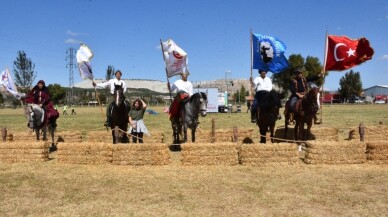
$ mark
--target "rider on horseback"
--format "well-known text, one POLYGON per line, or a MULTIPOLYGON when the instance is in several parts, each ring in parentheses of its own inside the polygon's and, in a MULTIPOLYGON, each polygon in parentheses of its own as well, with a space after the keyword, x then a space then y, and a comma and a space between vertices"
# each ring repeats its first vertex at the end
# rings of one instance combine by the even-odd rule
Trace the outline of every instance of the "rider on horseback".
POLYGON ((191 82, 187 80, 189 73, 181 73, 181 79, 180 79, 176 81, 171 85, 170 85, 169 81, 167 85, 169 90, 171 92, 172 92, 176 90, 177 94, 174 98, 174 99, 170 107, 170 120, 172 120, 179 117, 179 113, 182 102, 187 102, 187 101, 193 94, 193 86, 191 82))
MULTIPOLYGON (((316 76, 310 78, 306 78, 303 74, 302 70, 301 69, 298 69, 294 70, 294 77, 290 83, 290 92, 291 90, 290 103, 288 108, 286 105, 285 109, 284 114, 290 113, 290 122, 293 122, 293 115, 295 111, 295 106, 298 100, 301 99, 308 90, 308 82, 311 82, 319 80, 325 74, 321 73, 316 76)), ((319 124, 321 123, 317 121, 317 118, 314 118, 314 122, 315 124, 319 124)))
MULTIPOLYGON (((119 70, 118 69, 115 73, 115 78, 111 79, 108 81, 101 83, 97 84, 94 82, 92 83, 94 87, 105 88, 109 86, 111 95, 113 96, 115 88, 115 85, 118 85, 122 87, 123 89, 123 93, 125 93, 127 89, 126 84, 122 79, 121 81, 122 72, 119 70)), ((112 109, 114 101, 113 97, 110 99, 110 103, 107 103, 106 114, 107 119, 104 125, 105 126, 110 126, 110 112, 112 109)))
POLYGON ((45 86, 45 82, 43 80, 39 80, 38 82, 26 96, 22 97, 22 98, 26 99, 26 103, 33 103, 44 109, 47 115, 47 123, 52 123, 53 128, 57 127, 56 126, 56 120, 59 116, 59 114, 57 110, 55 110, 54 105, 51 100, 48 88, 45 86))
POLYGON ((267 93, 272 90, 272 82, 270 78, 266 76, 267 72, 266 70, 259 70, 260 76, 253 79, 251 76, 250 79, 251 85, 253 86, 256 93, 253 102, 251 106, 251 121, 252 123, 256 123, 258 115, 256 114, 261 111, 258 107, 261 94, 267 93))

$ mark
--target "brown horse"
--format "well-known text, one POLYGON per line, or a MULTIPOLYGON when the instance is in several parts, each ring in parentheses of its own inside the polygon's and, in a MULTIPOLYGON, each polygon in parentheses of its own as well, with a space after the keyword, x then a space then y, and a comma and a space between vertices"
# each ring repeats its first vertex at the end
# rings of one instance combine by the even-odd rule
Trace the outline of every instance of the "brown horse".
POLYGON ((272 144, 274 141, 273 137, 274 135, 274 130, 277 119, 278 121, 279 111, 281 104, 280 99, 277 92, 273 90, 269 91, 271 92, 262 91, 264 92, 259 92, 260 94, 257 93, 255 97, 258 97, 259 102, 257 111, 257 115, 258 119, 257 124, 258 125, 261 137, 260 139, 260 143, 266 143, 266 134, 269 130, 270 134, 272 144))
MULTIPOLYGON (((298 100, 295 106, 294 113, 295 125, 294 130, 295 140, 306 140, 310 138, 311 134, 311 128, 315 115, 319 108, 317 101, 317 96, 319 89, 315 87, 309 90, 302 98, 298 100), (304 127, 305 123, 307 125, 307 129, 308 130, 304 131, 304 127)), ((284 138, 286 138, 289 122, 290 114, 288 111, 285 115, 285 131, 284 138)), ((287 101, 286 106, 289 107, 289 101, 287 101)))

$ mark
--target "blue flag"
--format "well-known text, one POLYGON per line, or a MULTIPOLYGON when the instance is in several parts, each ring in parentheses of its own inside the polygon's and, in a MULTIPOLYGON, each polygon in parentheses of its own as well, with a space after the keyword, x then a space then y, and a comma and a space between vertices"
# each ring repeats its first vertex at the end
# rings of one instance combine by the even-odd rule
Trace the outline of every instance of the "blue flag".
POLYGON ((253 64, 253 69, 259 69, 269 71, 273 73, 279 73, 288 67, 288 62, 284 55, 285 49, 286 51, 286 46, 283 42, 276 38, 269 36, 258 34, 252 34, 253 64))

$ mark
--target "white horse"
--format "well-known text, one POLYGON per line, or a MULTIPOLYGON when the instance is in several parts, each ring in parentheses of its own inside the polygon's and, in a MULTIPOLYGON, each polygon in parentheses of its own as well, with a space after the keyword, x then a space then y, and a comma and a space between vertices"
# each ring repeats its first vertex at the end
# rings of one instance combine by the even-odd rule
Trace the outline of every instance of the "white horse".
POLYGON ((56 125, 55 121, 49 123, 46 121, 45 110, 38 105, 36 104, 27 104, 24 108, 25 114, 27 118, 28 122, 28 127, 34 131, 35 131, 36 135, 36 140, 40 140, 40 135, 42 132, 43 136, 43 141, 47 141, 47 128, 49 129, 49 133, 51 136, 52 144, 50 148, 50 151, 54 151, 56 150, 56 146, 54 140, 54 134, 56 126, 56 125))

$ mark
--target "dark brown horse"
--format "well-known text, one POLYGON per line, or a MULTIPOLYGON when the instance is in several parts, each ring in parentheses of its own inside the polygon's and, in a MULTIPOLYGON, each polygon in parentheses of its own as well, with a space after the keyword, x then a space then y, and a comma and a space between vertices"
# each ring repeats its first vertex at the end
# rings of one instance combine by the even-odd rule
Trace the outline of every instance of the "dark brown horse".
POLYGON ((117 85, 115 86, 114 95, 114 101, 113 106, 110 107, 109 112, 111 116, 110 121, 110 126, 112 130, 113 144, 120 143, 118 142, 125 143, 129 143, 129 139, 126 133, 128 129, 128 114, 130 109, 130 105, 125 100, 124 94, 123 91, 122 86, 117 85))
POLYGON ((277 92, 273 90, 269 91, 271 92, 266 92, 264 91, 257 93, 257 95, 259 102, 257 111, 258 113, 257 115, 258 119, 257 124, 259 128, 260 134, 261 136, 260 143, 266 143, 266 134, 269 130, 270 134, 272 144, 274 141, 273 137, 274 135, 274 130, 276 122, 278 119, 279 114, 279 110, 281 106, 280 97, 279 97, 277 92))
MULTIPOLYGON (((306 140, 310 138, 311 134, 311 129, 314 118, 319 108, 318 105, 317 96, 319 89, 315 87, 309 90, 303 97, 297 101, 294 111, 294 115, 295 125, 294 130, 295 140, 306 140), (307 126, 307 131, 304 130, 305 123, 307 126)), ((284 137, 286 138, 289 122, 290 113, 285 113, 285 132, 284 137)), ((289 100, 286 105, 289 106, 289 100)))

